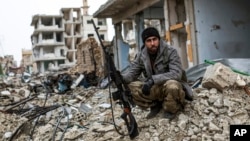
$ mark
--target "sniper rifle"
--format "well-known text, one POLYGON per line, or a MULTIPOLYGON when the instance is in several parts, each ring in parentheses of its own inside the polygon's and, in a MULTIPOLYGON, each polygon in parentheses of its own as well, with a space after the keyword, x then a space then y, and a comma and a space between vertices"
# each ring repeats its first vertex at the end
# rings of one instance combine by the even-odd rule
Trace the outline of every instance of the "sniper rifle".
MULTIPOLYGON (((138 126, 136 121, 131 111, 131 104, 134 108, 135 105, 132 99, 132 96, 129 88, 124 81, 120 73, 121 72, 117 70, 113 61, 112 56, 105 48, 104 46, 101 38, 98 31, 99 28, 97 28, 93 20, 92 18, 91 21, 94 27, 96 33, 100 42, 102 48, 104 52, 105 58, 106 63, 107 61, 107 68, 110 77, 115 84, 118 90, 112 93, 112 97, 114 101, 119 101, 119 104, 121 104, 123 108, 123 112, 121 116, 120 116, 125 122, 128 130, 128 134, 130 137, 130 139, 132 139, 139 135, 138 129, 137 128, 138 126)), ((116 131, 121 135, 125 135, 121 133, 120 133, 117 128, 113 116, 113 120, 116 131)), ((112 105, 111 108, 112 110, 112 105)))

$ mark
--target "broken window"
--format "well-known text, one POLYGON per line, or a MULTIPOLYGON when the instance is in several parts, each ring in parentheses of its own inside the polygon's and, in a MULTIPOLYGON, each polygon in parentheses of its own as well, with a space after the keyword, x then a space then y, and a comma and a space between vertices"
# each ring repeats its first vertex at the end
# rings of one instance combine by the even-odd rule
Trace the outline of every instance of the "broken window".
POLYGON ((60 49, 60 55, 64 57, 65 57, 65 54, 64 49, 60 49))
POLYGON ((70 20, 70 11, 68 10, 64 10, 63 13, 63 17, 66 21, 70 20))
POLYGON ((106 19, 98 19, 98 22, 97 23, 99 26, 106 25, 106 19))
POLYGON ((48 70, 50 62, 52 64, 54 63, 51 61, 44 61, 44 66, 45 70, 48 70))
POLYGON ((65 61, 63 60, 58 60, 58 65, 63 64, 65 64, 65 61))
POLYGON ((74 35, 80 35, 81 29, 81 25, 79 24, 76 24, 74 27, 74 29, 75 27, 74 32, 75 30, 74 35))
POLYGON ((87 20, 87 24, 92 24, 92 21, 91 20, 87 20))
POLYGON ((88 37, 94 37, 94 34, 88 34, 88 37))
POLYGON ((47 41, 48 42, 53 42, 54 41, 53 38, 53 32, 48 32, 50 33, 46 32, 44 33, 42 33, 42 38, 43 42, 47 41))
POLYGON ((76 44, 79 44, 80 43, 82 38, 80 37, 81 38, 76 38, 76 44))
POLYGON ((63 36, 62 38, 62 33, 56 33, 56 42, 62 42, 63 36))
POLYGON ((53 56, 54 57, 55 56, 54 52, 54 48, 48 47, 43 47, 43 55, 45 55, 45 56, 47 55, 45 54, 50 55, 46 57, 52 57, 53 56))
POLYGON ((70 61, 68 62, 73 62, 73 52, 69 52, 68 50, 67 55, 67 59, 70 61))
POLYGON ((62 28, 62 19, 60 18, 56 18, 55 20, 55 24, 59 27, 57 28, 62 28))
POLYGON ((103 25, 103 22, 102 21, 98 21, 98 25, 103 25))
POLYGON ((100 34, 100 37, 103 41, 105 39, 104 36, 105 38, 104 34, 100 34))
POLYGON ((53 22, 53 18, 51 17, 47 17, 45 18, 41 18, 41 23, 46 26, 52 26, 53 24, 52 20, 53 22))
POLYGON ((77 11, 73 11, 73 20, 74 22, 78 20, 78 15, 77 11))

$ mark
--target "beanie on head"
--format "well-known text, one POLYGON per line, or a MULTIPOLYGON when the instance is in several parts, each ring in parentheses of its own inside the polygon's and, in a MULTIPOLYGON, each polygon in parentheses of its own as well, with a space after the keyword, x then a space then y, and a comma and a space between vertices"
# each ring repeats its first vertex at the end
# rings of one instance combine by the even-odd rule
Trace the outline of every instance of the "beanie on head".
POLYGON ((144 44, 145 42, 145 41, 148 37, 155 36, 159 38, 160 40, 160 36, 159 33, 157 29, 153 27, 149 27, 145 29, 144 29, 143 33, 142 31, 141 37, 143 41, 144 44))

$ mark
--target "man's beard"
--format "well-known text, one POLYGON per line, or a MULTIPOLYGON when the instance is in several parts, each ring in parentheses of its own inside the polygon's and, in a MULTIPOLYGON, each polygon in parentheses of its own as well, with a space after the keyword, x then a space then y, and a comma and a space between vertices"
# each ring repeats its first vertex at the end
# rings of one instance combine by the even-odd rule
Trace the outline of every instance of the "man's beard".
POLYGON ((148 49, 148 53, 151 54, 156 54, 158 50, 159 49, 155 46, 151 46, 153 47, 150 49, 148 49))

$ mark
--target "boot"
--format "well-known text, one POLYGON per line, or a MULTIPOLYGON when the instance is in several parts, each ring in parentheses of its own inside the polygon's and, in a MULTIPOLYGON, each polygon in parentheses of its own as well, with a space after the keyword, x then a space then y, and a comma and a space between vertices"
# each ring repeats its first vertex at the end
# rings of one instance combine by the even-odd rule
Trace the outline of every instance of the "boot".
POLYGON ((147 116, 147 117, 145 118, 150 119, 156 116, 160 111, 162 107, 162 103, 160 102, 159 102, 154 106, 150 107, 150 112, 147 116))

